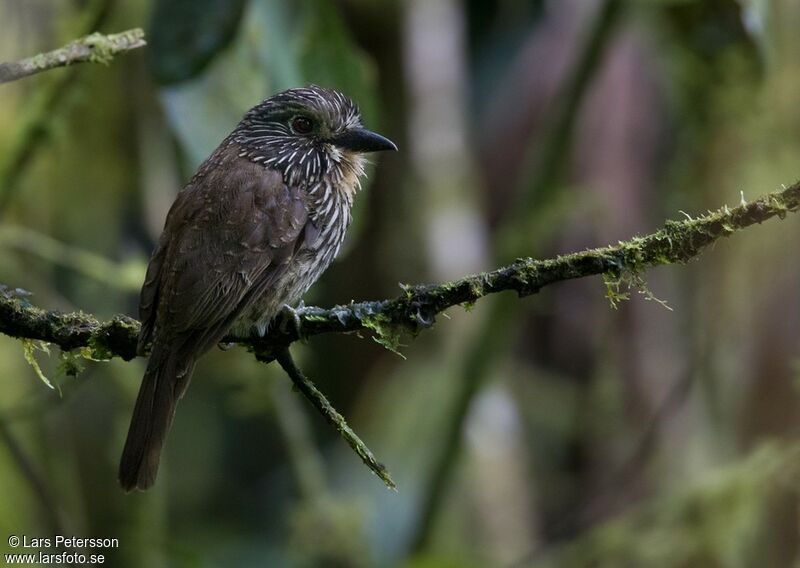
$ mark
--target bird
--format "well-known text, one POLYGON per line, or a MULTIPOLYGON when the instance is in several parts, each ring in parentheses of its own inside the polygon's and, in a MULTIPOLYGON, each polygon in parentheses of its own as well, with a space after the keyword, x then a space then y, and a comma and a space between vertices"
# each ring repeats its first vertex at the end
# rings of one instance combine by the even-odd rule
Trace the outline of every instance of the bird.
POLYGON ((145 490, 155 483, 164 442, 174 418, 177 403, 186 392, 197 360, 230 333, 235 336, 263 335, 275 317, 298 301, 337 256, 352 218, 350 210, 365 173, 366 153, 398 150, 393 141, 364 127, 357 103, 338 91, 314 85, 282 91, 254 106, 197 170, 177 196, 166 217, 165 226, 147 266, 139 304, 140 330, 136 352, 144 356, 150 345, 150 356, 141 384, 121 458, 118 479, 124 491, 145 490))

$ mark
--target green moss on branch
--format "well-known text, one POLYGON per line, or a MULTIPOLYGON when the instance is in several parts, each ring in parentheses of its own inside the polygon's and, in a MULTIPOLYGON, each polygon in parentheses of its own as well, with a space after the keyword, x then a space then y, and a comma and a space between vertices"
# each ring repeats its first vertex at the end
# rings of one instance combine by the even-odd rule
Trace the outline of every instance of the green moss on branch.
MULTIPOLYGON (((595 275, 604 275, 607 284, 624 281, 641 281, 641 273, 651 266, 684 263, 695 257, 707 246, 720 238, 775 217, 782 218, 800 208, 800 183, 781 191, 769 194, 749 204, 744 203, 733 209, 724 208, 695 219, 668 222, 657 232, 611 246, 574 253, 547 260, 521 259, 496 270, 437 285, 404 286, 400 297, 388 300, 354 303, 329 309, 311 307, 299 309, 300 327, 274 325, 266 337, 226 338, 222 341, 238 343, 250 349, 259 361, 269 362, 276 358, 301 392, 342 436, 367 465, 390 489, 395 487, 389 474, 319 390, 295 367, 287 347, 302 337, 333 332, 371 331, 379 343, 395 351, 403 334, 414 335, 434 324, 436 315, 455 305, 471 306, 483 296, 513 289, 521 297, 536 293, 543 287, 556 282, 595 275)), ((0 287, 0 332, 22 340, 28 347, 29 361, 38 369, 29 343, 34 340, 58 345, 66 353, 79 348, 81 358, 108 359, 115 356, 128 360, 135 357, 140 322, 126 316, 117 316, 108 322, 100 322, 93 316, 80 312, 65 314, 41 309, 29 303, 27 292, 0 287)), ((68 355, 61 358, 66 369, 76 372, 81 365, 68 355)))
MULTIPOLYGON (((387 341, 396 341, 398 329, 414 335, 422 329, 432 326, 436 315, 453 306, 462 304, 468 306, 487 295, 509 290, 515 291, 522 297, 536 293, 543 287, 557 282, 597 275, 607 275, 613 279, 628 274, 637 275, 654 266, 684 263, 699 255, 703 249, 717 240, 753 225, 776 217, 781 218, 800 207, 800 182, 782 191, 769 194, 750 203, 744 203, 732 209, 725 207, 694 219, 667 222, 662 229, 654 233, 610 246, 582 251, 545 260, 526 258, 518 259, 512 264, 489 272, 468 276, 456 281, 434 285, 405 286, 403 295, 391 300, 354 303, 329 309, 310 307, 301 310, 302 332, 305 337, 330 332, 349 332, 376 328, 375 321, 380 323, 379 331, 387 341)), ((278 344, 296 341, 297 337, 274 330, 256 343, 278 344)))
MULTIPOLYGON (((731 209, 727 207, 693 219, 667 222, 661 230, 611 246, 578 252, 544 260, 522 258, 507 266, 442 284, 405 286, 401 295, 393 299, 352 303, 328 309, 309 307, 299 309, 300 334, 289 325, 287 331, 276 325, 263 337, 228 337, 224 341, 237 343, 256 351, 262 359, 269 360, 269 354, 300 339, 325 333, 372 332, 382 344, 396 348, 401 334, 415 335, 434 324, 436 315, 455 305, 470 305, 488 295, 504 291, 515 291, 521 297, 528 296, 553 283, 601 274, 611 279, 640 274, 652 266, 684 263, 699 255, 704 248, 721 238, 773 218, 782 218, 800 208, 800 182, 781 191, 768 194, 754 201, 731 209)), ((126 315, 104 322, 81 312, 66 314, 45 311, 30 304, 27 297, 4 288, 0 294, 0 332, 13 337, 41 340, 58 345, 65 350, 90 346, 99 358, 121 357, 127 360, 134 357, 139 323, 126 315)))
POLYGON ((116 356, 126 360, 133 359, 136 355, 136 343, 140 325, 135 319, 120 314, 107 322, 101 322, 94 317, 83 312, 63 313, 55 311, 46 311, 29 303, 29 294, 21 289, 13 290, 3 286, 0 290, 0 333, 22 339, 38 340, 58 345, 64 352, 79 348, 91 348, 96 359, 104 359, 116 356))

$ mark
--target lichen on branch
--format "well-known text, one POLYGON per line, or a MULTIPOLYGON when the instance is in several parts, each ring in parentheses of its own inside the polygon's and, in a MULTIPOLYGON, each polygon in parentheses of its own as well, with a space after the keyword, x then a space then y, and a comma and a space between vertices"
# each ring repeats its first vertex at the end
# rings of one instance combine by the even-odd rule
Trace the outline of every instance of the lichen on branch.
POLYGON ((15 338, 41 341, 57 345, 65 352, 80 348, 90 348, 94 358, 105 359, 119 357, 127 361, 136 357, 136 344, 140 326, 138 321, 127 316, 119 315, 106 322, 101 322, 93 316, 82 312, 63 313, 56 311, 47 311, 31 304, 29 300, 30 294, 23 290, 0 286, 0 332, 15 338))
POLYGON ((144 33, 142 29, 137 28, 114 34, 106 35, 98 33, 94 33, 73 41, 61 48, 21 60, 17 62, 0 63, 0 83, 4 83, 17 80, 53 68, 62 67, 81 62, 90 62, 106 64, 110 63, 115 55, 145 46, 144 33))
MULTIPOLYGON (((272 360, 272 354, 298 340, 325 333, 344 333, 362 331, 373 334, 386 346, 395 347, 402 334, 414 335, 434 324, 436 315, 454 306, 471 304, 488 295, 504 291, 515 291, 521 297, 528 296, 553 283, 596 275, 605 275, 606 282, 632 275, 638 276, 653 266, 684 263, 699 255, 704 248, 721 238, 773 218, 782 218, 800 208, 800 181, 792 186, 733 208, 724 207, 699 217, 667 222, 663 228, 653 233, 609 246, 572 253, 545 260, 522 258, 504 267, 441 284, 404 286, 402 294, 393 299, 357 302, 330 308, 305 307, 298 310, 300 326, 273 326, 265 336, 228 337, 223 341, 239 344, 253 351, 262 360, 272 360)), ((31 304, 27 295, 4 288, 0 292, 0 332, 13 337, 38 340, 58 345, 63 351, 89 346, 97 359, 105 359, 115 356, 128 360, 135 357, 139 322, 122 314, 104 323, 83 312, 63 313, 46 311, 31 304)))

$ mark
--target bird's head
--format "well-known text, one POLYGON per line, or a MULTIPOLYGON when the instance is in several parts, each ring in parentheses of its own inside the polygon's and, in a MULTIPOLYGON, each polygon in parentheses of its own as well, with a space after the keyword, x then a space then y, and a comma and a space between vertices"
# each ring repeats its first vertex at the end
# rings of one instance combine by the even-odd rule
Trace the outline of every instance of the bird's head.
POLYGON ((363 173, 364 154, 384 150, 397 150, 395 144, 388 139, 363 127, 358 106, 350 99, 338 91, 312 86, 307 88, 295 88, 277 94, 249 110, 234 132, 233 140, 242 147, 241 156, 282 172, 287 183, 314 184, 325 176, 333 176, 334 181, 356 182, 363 173))

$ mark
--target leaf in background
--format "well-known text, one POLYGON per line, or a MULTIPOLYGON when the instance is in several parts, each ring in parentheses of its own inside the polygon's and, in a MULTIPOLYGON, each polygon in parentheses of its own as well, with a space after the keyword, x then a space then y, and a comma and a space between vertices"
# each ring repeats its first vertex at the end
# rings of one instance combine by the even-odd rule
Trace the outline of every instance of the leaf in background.
POLYGON ((149 59, 154 76, 161 84, 172 84, 187 80, 197 75, 234 37, 242 15, 246 0, 155 0, 151 14, 148 33, 149 59))
POLYGON ((205 71, 191 81, 162 88, 162 99, 171 125, 187 153, 191 168, 195 168, 233 128, 247 109, 278 91, 311 83, 338 88, 356 100, 364 113, 366 122, 376 128, 375 73, 370 60, 356 47, 334 5, 322 0, 300 3, 284 0, 260 0, 247 3, 241 25, 229 48, 219 55, 205 71))

